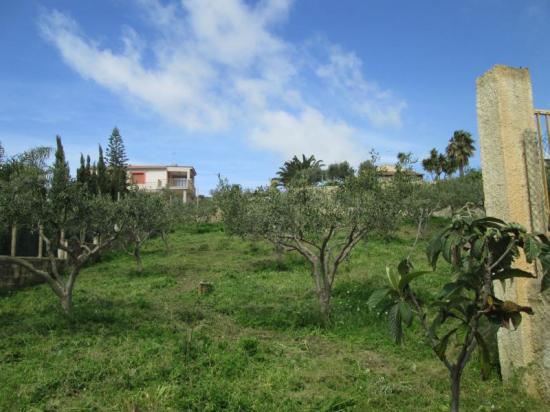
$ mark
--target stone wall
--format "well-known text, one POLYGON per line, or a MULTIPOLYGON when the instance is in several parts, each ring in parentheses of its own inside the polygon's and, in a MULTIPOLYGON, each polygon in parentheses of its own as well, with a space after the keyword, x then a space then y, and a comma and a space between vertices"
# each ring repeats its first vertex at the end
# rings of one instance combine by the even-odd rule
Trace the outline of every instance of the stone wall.
MULTIPOLYGON (((43 283, 45 282, 41 277, 31 273, 27 270, 18 265, 0 262, 0 293, 4 293, 8 291, 14 290, 43 283)), ((49 262, 47 258, 25 257, 24 259, 30 262, 37 267, 43 270, 47 269, 49 262)))

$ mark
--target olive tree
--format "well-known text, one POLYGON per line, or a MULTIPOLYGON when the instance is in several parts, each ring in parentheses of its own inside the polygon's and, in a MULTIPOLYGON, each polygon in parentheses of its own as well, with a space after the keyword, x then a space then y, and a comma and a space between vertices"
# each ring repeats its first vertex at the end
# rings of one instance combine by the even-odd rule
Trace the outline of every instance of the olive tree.
POLYGON ((482 216, 484 213, 484 201, 481 172, 474 170, 470 170, 465 176, 453 178, 432 182, 428 182, 420 181, 415 184, 408 185, 409 190, 406 194, 407 207, 405 211, 406 216, 415 222, 418 226, 417 237, 420 237, 428 224, 431 217, 438 211, 450 209, 451 216, 458 212, 462 213, 466 212, 474 216, 482 216))
POLYGON ((17 228, 26 226, 26 221, 18 216, 17 211, 25 208, 25 205, 32 205, 44 195, 48 181, 49 170, 47 166, 47 160, 51 151, 49 147, 35 147, 24 152, 5 159, 0 164, 0 191, 3 198, 3 207, 0 208, 0 220, 5 228, 11 227, 12 231, 12 254, 14 251, 15 239, 17 228))
POLYGON ((15 264, 44 279, 60 300, 63 310, 67 313, 71 312, 73 291, 76 280, 83 266, 103 250, 111 245, 118 236, 124 224, 123 217, 117 204, 103 197, 91 197, 77 185, 73 183, 68 184, 63 195, 65 202, 62 213, 55 207, 56 203, 51 201, 49 190, 42 182, 43 174, 36 171, 27 171, 11 177, 9 181, 0 181, 0 208, 3 212, 0 216, 0 225, 6 226, 13 222, 22 222, 39 233, 39 238, 43 242, 48 265, 41 265, 31 260, 14 256, 0 256, 0 261, 15 264), (65 252, 67 259, 57 259, 58 249, 65 252), (64 239, 59 235, 64 233, 64 239))
POLYGON ((197 199, 196 201, 182 204, 178 213, 179 219, 179 224, 186 225, 190 225, 194 227, 194 229, 198 231, 202 225, 216 220, 216 214, 218 210, 217 206, 211 198, 206 198, 202 197, 197 199))
POLYGON ((273 188, 259 188, 253 191, 244 191, 238 186, 221 181, 214 197, 222 212, 224 224, 227 232, 246 237, 263 238, 288 251, 296 251, 309 262, 322 317, 325 321, 329 319, 332 287, 340 266, 348 257, 355 246, 368 235, 378 232, 388 233, 394 228, 400 216, 400 206, 399 197, 393 183, 379 184, 376 180, 375 176, 371 174, 366 178, 348 178, 341 186, 323 187, 303 185, 290 185, 284 190, 273 188))
POLYGON ((136 263, 138 272, 142 272, 143 268, 141 254, 142 245, 152 236, 156 234, 161 235, 167 231, 170 223, 170 200, 160 194, 136 190, 132 190, 126 197, 119 201, 120 206, 124 212, 126 225, 124 231, 126 242, 132 245, 133 253, 136 263))
POLYGON ((469 170, 463 176, 454 178, 447 179, 434 183, 434 188, 436 199, 440 208, 450 208, 452 214, 466 205, 479 209, 483 209, 484 203, 483 185, 482 180, 482 173, 478 170, 469 170))
POLYGON ((550 243, 546 235, 529 235, 521 226, 490 217, 475 219, 468 217, 456 217, 452 223, 430 242, 427 251, 428 261, 435 271, 440 257, 451 265, 452 277, 442 288, 437 298, 430 302, 424 302, 413 288, 412 281, 431 272, 412 272, 412 263, 407 259, 402 261, 395 272, 387 268, 388 286, 374 292, 370 297, 368 303, 371 308, 388 317, 391 333, 396 342, 400 343, 403 338, 402 324, 410 326, 416 317, 424 331, 426 342, 448 370, 451 386, 451 412, 459 411, 460 384, 463 371, 476 347, 478 348, 482 373, 485 377, 490 370, 489 350, 483 331, 483 324, 492 324, 497 328, 517 328, 522 319, 522 314, 533 315, 533 309, 509 300, 503 301, 496 297, 493 286, 494 282, 506 283, 518 278, 536 278, 532 272, 522 270, 514 266, 514 262, 523 254, 529 263, 542 267, 541 292, 550 287, 550 243))

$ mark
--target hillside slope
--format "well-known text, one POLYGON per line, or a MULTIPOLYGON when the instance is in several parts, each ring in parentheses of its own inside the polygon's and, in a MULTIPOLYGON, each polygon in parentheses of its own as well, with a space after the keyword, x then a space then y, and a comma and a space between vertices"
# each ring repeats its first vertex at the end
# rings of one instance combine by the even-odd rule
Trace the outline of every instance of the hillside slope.
MULTIPOLYGON (((47 285, 31 288, 0 297, 0 410, 141 411, 191 410, 196 411, 447 411, 449 399, 446 371, 422 343, 421 333, 415 329, 406 332, 405 345, 396 347, 390 340, 385 322, 367 311, 366 301, 373 288, 382 283, 385 265, 394 265, 408 252, 413 236, 410 228, 391 241, 376 239, 360 245, 340 271, 334 294, 334 325, 322 329, 307 267, 297 255, 277 256, 269 245, 229 238, 215 226, 201 228, 204 234, 182 230, 172 234, 170 252, 165 252, 162 242, 154 240, 144 249, 145 272, 138 275, 131 257, 119 252, 84 270, 75 288, 74 313, 70 319, 63 315, 47 285), (213 294, 199 296, 196 289, 201 279, 214 283, 213 294)), ((463 389, 464 411, 543 411, 544 405, 524 395, 515 385, 503 385, 495 376, 487 382, 481 381, 475 360, 466 371, 463 389)), ((445 275, 434 275, 418 281, 428 295, 444 280, 445 275)), ((413 254, 419 268, 424 267, 423 243, 413 254)))

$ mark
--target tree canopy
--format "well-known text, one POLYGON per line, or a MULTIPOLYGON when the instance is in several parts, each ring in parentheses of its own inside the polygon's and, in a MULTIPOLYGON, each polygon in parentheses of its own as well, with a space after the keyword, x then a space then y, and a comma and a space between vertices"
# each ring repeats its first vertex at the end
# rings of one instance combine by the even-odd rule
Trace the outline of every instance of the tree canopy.
POLYGON ((317 160, 314 155, 307 157, 302 153, 302 159, 298 158, 296 155, 290 160, 285 162, 277 173, 277 177, 276 179, 279 185, 283 186, 287 186, 292 183, 293 180, 304 180, 311 184, 317 183, 323 180, 323 173, 322 169, 323 163, 321 160, 317 160))
POLYGON ((393 183, 379 184, 365 176, 347 178, 343 185, 322 187, 304 184, 300 185, 291 185, 283 191, 276 188, 259 188, 255 190, 244 190, 240 187, 221 180, 214 197, 222 212, 225 228, 228 233, 247 237, 266 239, 285 250, 299 252, 310 264, 322 316, 325 321, 329 318, 332 286, 340 266, 360 240, 375 233, 386 235, 396 227, 400 218, 403 206, 399 185, 393 183))
POLYGON ((463 130, 456 130, 453 134, 446 149, 447 157, 455 161, 459 171, 460 177, 464 176, 464 169, 469 163, 469 159, 475 153, 474 141, 470 133, 463 130))
POLYGON ((124 225, 124 215, 120 212, 117 203, 103 197, 94 197, 80 185, 70 178, 69 169, 65 157, 61 139, 57 137, 56 142, 57 146, 54 167, 48 168, 46 163, 50 150, 46 148, 36 148, 13 157, 2 168, 2 178, 0 182, 0 226, 5 227, 23 222, 25 226, 39 234, 40 239, 44 243, 46 256, 49 262, 47 269, 42 269, 26 259, 14 256, 1 256, 0 260, 21 266, 44 279, 59 298, 64 310, 70 312, 72 305, 72 293, 76 279, 83 265, 113 242, 124 225), (63 265, 57 260, 58 250, 62 250, 67 256, 66 270, 61 269, 63 265))

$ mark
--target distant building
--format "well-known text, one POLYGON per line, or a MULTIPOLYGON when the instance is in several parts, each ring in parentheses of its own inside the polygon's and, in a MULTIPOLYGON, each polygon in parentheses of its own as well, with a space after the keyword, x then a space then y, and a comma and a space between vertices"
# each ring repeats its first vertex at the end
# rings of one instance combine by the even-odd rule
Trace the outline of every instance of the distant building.
MULTIPOLYGON (((378 167, 377 172, 379 177, 381 181, 388 181, 394 178, 394 177, 397 172, 396 165, 386 164, 378 167)), ((413 175, 414 180, 422 181, 424 175, 421 173, 413 171, 410 171, 413 175)))
POLYGON ((175 196, 179 196, 185 203, 196 199, 196 191, 194 181, 196 174, 195 169, 191 166, 167 165, 129 165, 128 170, 130 183, 136 186, 140 189, 151 191, 158 191, 167 189, 174 193, 175 196))

